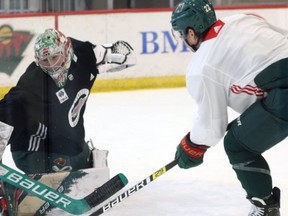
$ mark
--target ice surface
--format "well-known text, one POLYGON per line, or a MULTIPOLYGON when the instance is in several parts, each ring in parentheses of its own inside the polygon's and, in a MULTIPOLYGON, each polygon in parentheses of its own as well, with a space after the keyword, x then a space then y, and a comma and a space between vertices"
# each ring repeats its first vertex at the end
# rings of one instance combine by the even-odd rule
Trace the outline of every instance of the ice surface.
MULTIPOLYGON (((177 144, 190 129, 196 112, 195 105, 184 87, 175 89, 147 90, 122 92, 100 93, 92 94, 89 99, 85 116, 86 134, 87 139, 91 138, 98 149, 109 149, 108 161, 112 176, 120 172, 124 173, 129 180, 129 184, 124 188, 127 190, 166 164, 173 160, 177 144)), ((108 211, 105 215, 110 216, 148 216, 245 216, 249 213, 250 204, 245 198, 245 193, 237 179, 235 174, 230 165, 224 151, 222 141, 217 145, 209 149, 205 155, 204 164, 196 168, 185 170, 175 167, 142 189, 108 211)), ((282 216, 288 216, 288 140, 284 141, 264 154, 270 165, 275 187, 280 187, 282 193, 281 208, 282 216)), ((14 166, 9 151, 5 151, 4 159, 5 163, 14 166)), ((234 112, 230 112, 230 121, 237 116, 234 112)))

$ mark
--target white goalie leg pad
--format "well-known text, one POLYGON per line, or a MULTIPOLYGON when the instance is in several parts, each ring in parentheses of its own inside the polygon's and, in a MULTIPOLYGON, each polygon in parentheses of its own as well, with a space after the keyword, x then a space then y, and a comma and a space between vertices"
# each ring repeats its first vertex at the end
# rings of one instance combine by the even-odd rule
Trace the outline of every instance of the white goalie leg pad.
MULTIPOLYGON (((68 171, 45 174, 41 174, 41 177, 38 181, 50 187, 62 192, 65 187, 67 189, 63 193, 75 199, 80 199, 86 196, 109 180, 110 178, 110 170, 108 167, 107 159, 108 155, 108 150, 100 150, 95 148, 91 139, 87 143, 91 151, 93 159, 93 168, 84 169, 75 171, 67 172, 68 171)), ((34 215, 38 209, 38 213, 44 212, 50 206, 42 200, 30 194, 27 194, 18 205, 17 215, 23 216, 26 215, 34 215)), ((57 215, 66 216, 71 215, 58 208, 54 208, 46 215, 57 215)))
MULTIPOLYGON (((107 166, 103 167, 99 168, 92 168, 75 171, 69 172, 62 172, 47 174, 43 174, 38 181, 42 183, 59 191, 62 191, 66 186, 66 191, 63 193, 75 199, 81 199, 89 194, 102 185, 110 179, 109 173, 109 169, 107 166)), ((22 216, 34 215, 38 211, 44 213, 49 206, 46 202, 30 194, 28 194, 18 205, 17 215, 22 216)), ((70 216, 72 215, 58 208, 54 208, 47 214, 52 216, 57 215, 66 216, 70 216)), ((97 155, 101 155, 105 156, 101 150, 97 150, 97 155)), ((101 165, 100 161, 104 162, 105 161, 102 157, 103 160, 97 160, 97 164, 101 165)))
POLYGON ((100 150, 95 148, 92 150, 93 160, 93 167, 96 168, 101 168, 108 167, 108 164, 107 159, 109 151, 107 150, 100 150))
POLYGON ((2 159, 2 157, 5 149, 9 141, 9 140, 14 128, 11 126, 5 123, 0 121, 0 162, 2 159))

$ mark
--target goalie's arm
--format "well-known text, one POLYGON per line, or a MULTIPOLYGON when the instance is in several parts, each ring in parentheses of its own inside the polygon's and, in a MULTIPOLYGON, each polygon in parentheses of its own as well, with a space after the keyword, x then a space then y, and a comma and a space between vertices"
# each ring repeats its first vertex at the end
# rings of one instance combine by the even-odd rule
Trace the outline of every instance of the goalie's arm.
POLYGON ((119 71, 124 69, 135 65, 136 63, 135 53, 133 49, 127 42, 123 41, 118 41, 112 44, 106 44, 98 45, 94 48, 94 52, 96 57, 96 62, 99 72, 99 73, 108 72, 112 72, 119 71))

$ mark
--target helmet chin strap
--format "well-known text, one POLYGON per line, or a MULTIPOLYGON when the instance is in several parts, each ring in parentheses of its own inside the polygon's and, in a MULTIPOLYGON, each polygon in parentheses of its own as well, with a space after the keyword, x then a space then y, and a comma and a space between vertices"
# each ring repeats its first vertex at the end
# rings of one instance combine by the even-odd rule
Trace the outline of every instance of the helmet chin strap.
POLYGON ((198 49, 196 45, 191 45, 190 48, 192 51, 192 52, 196 52, 198 49))

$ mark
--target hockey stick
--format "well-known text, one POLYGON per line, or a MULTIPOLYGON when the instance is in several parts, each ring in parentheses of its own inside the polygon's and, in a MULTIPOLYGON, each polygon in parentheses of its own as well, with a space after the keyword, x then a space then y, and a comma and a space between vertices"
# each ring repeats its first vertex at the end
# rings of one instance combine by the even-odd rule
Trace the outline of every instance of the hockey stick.
POLYGON ((88 216, 96 216, 100 215, 104 213, 113 207, 117 204, 121 202, 132 194, 133 194, 147 185, 165 173, 176 165, 178 161, 177 162, 177 159, 174 160, 161 168, 146 178, 121 194, 119 195, 114 199, 105 204, 100 208, 88 216))
POLYGON ((96 189, 91 193, 85 197, 81 199, 74 199, 66 195, 61 193, 54 189, 31 178, 26 175, 19 172, 1 163, 0 166, 0 179, 5 182, 6 182, 31 194, 69 213, 76 215, 80 215, 90 210, 94 207, 98 205, 110 197, 125 186, 128 182, 127 178, 121 173, 115 176, 100 187, 96 189))

